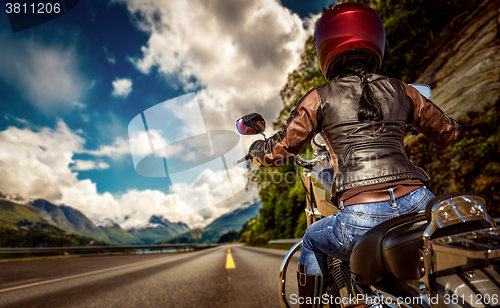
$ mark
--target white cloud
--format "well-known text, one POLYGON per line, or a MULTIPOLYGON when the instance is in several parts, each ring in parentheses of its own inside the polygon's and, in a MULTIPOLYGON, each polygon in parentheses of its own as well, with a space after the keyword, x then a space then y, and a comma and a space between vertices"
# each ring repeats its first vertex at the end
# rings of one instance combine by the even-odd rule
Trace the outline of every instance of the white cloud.
POLYGON ((101 145, 98 149, 94 150, 85 150, 81 152, 89 154, 96 156, 102 157, 103 156, 109 157, 113 159, 118 159, 126 155, 130 155, 130 149, 128 141, 121 137, 117 137, 114 142, 110 145, 101 145))
POLYGON ((12 35, 0 34, 2 45, 0 49, 0 78, 14 86, 25 99, 38 110, 47 114, 67 112, 79 106, 73 102, 79 102, 88 88, 88 80, 79 72, 80 61, 75 44, 69 44, 53 43, 47 44, 36 38, 30 38, 13 40, 12 35))
POLYGON ((74 164, 71 167, 72 170, 79 171, 96 170, 100 170, 109 169, 110 165, 102 161, 98 162, 90 160, 74 160, 74 164))
POLYGON ((108 166, 110 165, 104 162, 98 162, 97 167, 97 169, 103 170, 104 169, 109 169, 110 166, 108 166))
MULTIPOLYGON (((219 208, 218 204, 223 203, 223 200, 226 200, 231 191, 231 187, 228 181, 226 170, 220 170, 214 171, 210 169, 204 169, 193 183, 173 183, 173 189, 177 198, 179 211, 183 213, 190 213, 211 205, 215 205, 212 210, 219 208)), ((238 176, 232 176, 231 178, 235 187, 245 187, 246 169, 240 168, 238 176)))
POLYGON ((86 105, 80 102, 75 102, 77 101, 73 102, 73 105, 78 109, 85 109, 86 107, 86 105))
POLYGON ((104 51, 106 56, 106 60, 110 63, 112 64, 116 64, 116 59, 112 54, 108 52, 107 47, 104 47, 104 51))
POLYGON ((126 5, 138 28, 150 35, 146 45, 141 48, 142 56, 130 58, 138 70, 146 74, 156 70, 165 76, 170 83, 176 80, 187 90, 197 89, 197 98, 204 107, 203 113, 207 129, 234 129, 234 120, 243 114, 258 111, 271 120, 275 118, 282 107, 279 93, 286 81, 287 74, 298 66, 305 41, 308 35, 312 34, 312 27, 303 28, 309 25, 311 21, 303 21, 284 7, 277 0, 200 0, 178 1, 142 0, 117 0, 126 5))
POLYGON ((166 194, 160 191, 154 190, 142 190, 132 189, 119 197, 119 200, 123 214, 116 219, 116 222, 120 224, 122 228, 127 229, 138 226, 146 221, 154 214, 169 214, 167 219, 174 221, 180 221, 174 218, 171 215, 175 209, 175 201, 172 195, 166 194))
POLYGON ((123 78, 121 79, 117 78, 112 82, 113 88, 112 96, 117 97, 127 97, 132 91, 132 83, 131 79, 123 78))
MULTIPOLYGON (((39 129, 10 127, 0 133, 0 191, 30 198, 43 198, 58 204, 65 204, 78 209, 94 221, 101 221, 105 218, 114 218, 126 228, 145 222, 152 214, 159 214, 174 222, 183 221, 192 226, 204 226, 217 216, 228 212, 240 206, 242 202, 250 200, 255 196, 256 191, 242 192, 235 198, 188 215, 180 215, 181 210, 185 210, 188 205, 177 202, 173 193, 168 194, 155 190, 129 190, 121 195, 114 195, 108 192, 98 193, 96 184, 89 179, 79 180, 76 171, 96 169, 109 169, 109 165, 103 161, 73 160, 74 153, 85 153, 97 156, 111 156, 122 155, 125 141, 118 138, 113 146, 106 146, 94 151, 85 150, 85 140, 80 132, 74 132, 60 119, 55 128, 43 128, 39 129), (132 217, 125 221, 126 216, 132 217)), ((219 184, 227 178, 225 172, 213 172, 207 169, 192 184, 180 184, 175 187, 175 191, 186 196, 192 196, 206 202, 216 201, 226 187, 219 184)))
POLYGON ((30 126, 31 124, 30 122, 25 119, 19 118, 12 115, 8 113, 5 113, 3 118, 10 122, 11 121, 13 121, 19 124, 19 125, 26 126, 30 126))
POLYGON ((68 166, 72 163, 73 153, 83 150, 84 139, 78 134, 71 131, 64 122, 60 121, 54 129, 46 128, 35 131, 28 128, 21 129, 14 127, 10 127, 0 133, 0 170, 3 175, 0 181, 0 190, 15 193, 26 196, 42 197, 52 200, 61 200, 63 196, 62 188, 77 182, 76 176, 68 166))
POLYGON ((83 121, 87 123, 91 122, 90 121, 90 116, 87 114, 83 114, 83 112, 80 116, 83 121))
POLYGON ((182 221, 186 223, 191 227, 203 227, 218 217, 241 207, 242 203, 254 200, 257 192, 254 188, 247 191, 243 190, 232 198, 219 202, 214 202, 214 200, 220 200, 219 195, 226 195, 226 192, 229 187, 220 184, 227 181, 227 176, 225 171, 220 171, 214 172, 208 169, 200 175, 195 183, 189 184, 174 184, 173 190, 176 194, 180 194, 180 198, 176 198, 175 194, 168 194, 155 190, 129 190, 118 198, 122 214, 116 221, 125 229, 133 227, 145 222, 152 214, 160 214, 171 221, 182 221), (208 204, 214 204, 198 211, 190 212, 190 207, 196 202, 184 203, 179 201, 186 197, 208 204), (180 213, 191 212, 188 214, 182 214, 180 213), (128 216, 127 221, 123 218, 128 216))

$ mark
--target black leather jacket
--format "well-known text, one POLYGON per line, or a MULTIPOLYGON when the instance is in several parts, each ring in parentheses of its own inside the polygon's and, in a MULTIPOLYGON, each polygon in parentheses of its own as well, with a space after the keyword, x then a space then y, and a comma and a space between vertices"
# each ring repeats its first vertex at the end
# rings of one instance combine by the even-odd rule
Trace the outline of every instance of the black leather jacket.
POLYGON ((410 124, 438 145, 446 146, 452 144, 458 137, 461 127, 452 119, 447 116, 435 105, 410 86, 400 81, 373 74, 368 74, 369 84, 376 99, 382 105, 383 121, 358 122, 358 107, 362 91, 361 79, 354 75, 348 75, 333 82, 324 84, 313 89, 301 99, 297 107, 292 111, 291 115, 283 129, 265 141, 255 141, 250 148, 251 153, 260 158, 264 165, 269 166, 281 165, 298 153, 303 145, 317 132, 322 133, 332 157, 337 157, 338 170, 331 188, 332 197, 349 189, 405 179, 418 179, 425 183, 431 178, 420 168, 411 163, 405 153, 403 141, 406 125, 410 124))

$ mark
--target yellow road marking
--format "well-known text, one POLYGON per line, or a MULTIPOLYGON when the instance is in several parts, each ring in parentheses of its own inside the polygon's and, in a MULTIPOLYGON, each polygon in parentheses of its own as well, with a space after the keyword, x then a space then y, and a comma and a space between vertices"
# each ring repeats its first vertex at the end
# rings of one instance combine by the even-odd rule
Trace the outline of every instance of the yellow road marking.
POLYGON ((234 261, 231 254, 230 245, 228 248, 227 254, 226 265, 226 269, 234 269, 235 267, 234 261))

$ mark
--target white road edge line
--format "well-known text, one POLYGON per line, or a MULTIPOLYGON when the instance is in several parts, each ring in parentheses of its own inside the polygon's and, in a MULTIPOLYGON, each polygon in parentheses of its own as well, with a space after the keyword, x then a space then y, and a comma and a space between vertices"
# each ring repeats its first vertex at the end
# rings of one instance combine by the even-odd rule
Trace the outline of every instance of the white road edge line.
POLYGON ((154 262, 162 263, 157 260, 149 260, 151 261, 146 261, 138 263, 130 264, 107 269, 90 272, 71 276, 58 278, 50 280, 33 283, 4 289, 0 289, 0 293, 16 290, 30 287, 40 285, 47 284, 60 281, 76 278, 102 273, 128 267, 132 267, 150 263, 156 263, 154 262))

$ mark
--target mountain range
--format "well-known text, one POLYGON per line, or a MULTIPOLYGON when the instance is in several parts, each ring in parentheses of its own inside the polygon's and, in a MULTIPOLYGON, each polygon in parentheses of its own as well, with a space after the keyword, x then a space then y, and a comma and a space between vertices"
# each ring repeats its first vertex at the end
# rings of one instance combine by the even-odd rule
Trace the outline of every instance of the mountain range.
POLYGON ((194 239, 191 231, 186 232, 164 240, 159 243, 163 244, 184 243, 217 243, 222 235, 228 232, 240 230, 244 223, 259 214, 259 210, 262 206, 261 201, 255 201, 252 203, 248 202, 243 204, 243 207, 229 213, 223 215, 218 218, 201 230, 201 239, 194 239))
POLYGON ((0 247, 39 247, 72 246, 105 245, 108 242, 97 240, 81 234, 82 233, 69 232, 56 224, 48 214, 30 204, 14 200, 5 199, 0 196, 0 247))
POLYGON ((162 216, 153 214, 146 225, 136 228, 132 228, 127 230, 128 233, 141 241, 141 243, 148 244, 154 244, 166 238, 169 238, 181 233, 188 231, 189 227, 183 222, 172 223, 162 216))
MULTIPOLYGON (((111 219, 106 219, 98 225, 94 224, 91 220, 78 210, 66 205, 56 205, 46 200, 40 199, 26 201, 19 197, 16 198, 0 193, 0 246, 7 247, 27 247, 76 245, 81 246, 101 244, 124 245, 148 245, 158 243, 193 243, 197 241, 192 238, 189 226, 182 222, 172 222, 160 215, 152 215, 149 220, 141 225, 125 230, 118 224, 111 219), (27 242, 26 238, 31 238, 27 242)), ((216 219, 202 230, 202 238, 198 241, 202 243, 217 243, 221 235, 229 231, 239 230, 246 221, 257 215, 262 204, 258 202, 243 204, 244 208, 237 209, 216 219)))
MULTIPOLYGON (((182 222, 173 223, 158 215, 152 215, 146 225, 124 231, 118 224, 107 218, 104 223, 97 226, 81 212, 69 206, 63 205, 56 205, 46 200, 38 199, 27 202, 19 198, 13 200, 4 194, 0 194, 0 244, 13 247, 15 242, 23 242, 22 237, 35 232, 42 232, 45 237, 51 238, 54 232, 59 235, 63 234, 79 245, 85 245, 89 243, 96 243, 118 245, 137 245, 152 244, 164 239, 189 230, 188 226, 182 222), (7 237, 7 233, 10 241, 3 241, 7 237)), ((39 242, 34 243, 35 246, 46 246, 41 237, 39 242)))
POLYGON ((101 241, 112 243, 112 242, 104 231, 95 226, 95 224, 81 212, 69 206, 63 205, 56 205, 46 200, 40 199, 35 199, 24 206, 35 208, 36 212, 52 224, 68 232, 78 234, 101 241))

